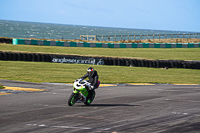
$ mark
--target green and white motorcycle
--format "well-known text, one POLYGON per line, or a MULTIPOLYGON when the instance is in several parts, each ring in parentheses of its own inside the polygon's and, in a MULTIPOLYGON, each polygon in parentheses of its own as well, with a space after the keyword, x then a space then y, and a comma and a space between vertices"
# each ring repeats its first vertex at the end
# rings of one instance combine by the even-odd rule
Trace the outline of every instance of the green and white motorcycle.
MULTIPOLYGON (((78 79, 74 81, 73 86, 73 91, 68 100, 68 104, 69 106, 73 106, 76 103, 84 103, 86 105, 90 105, 93 101, 95 97, 95 91, 93 91, 93 95, 92 93, 90 97, 89 92, 90 91, 85 88, 90 88, 91 84, 88 81, 80 79, 78 79), (86 87, 87 86, 89 87, 86 87)), ((100 82, 99 80, 98 83, 98 87, 100 83, 100 82)))

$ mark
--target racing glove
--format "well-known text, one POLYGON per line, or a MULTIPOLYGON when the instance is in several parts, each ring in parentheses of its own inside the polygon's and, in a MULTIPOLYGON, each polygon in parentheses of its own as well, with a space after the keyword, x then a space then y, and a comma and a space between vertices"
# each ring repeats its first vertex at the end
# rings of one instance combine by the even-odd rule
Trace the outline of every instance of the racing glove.
POLYGON ((91 86, 91 90, 94 90, 94 86, 91 86))

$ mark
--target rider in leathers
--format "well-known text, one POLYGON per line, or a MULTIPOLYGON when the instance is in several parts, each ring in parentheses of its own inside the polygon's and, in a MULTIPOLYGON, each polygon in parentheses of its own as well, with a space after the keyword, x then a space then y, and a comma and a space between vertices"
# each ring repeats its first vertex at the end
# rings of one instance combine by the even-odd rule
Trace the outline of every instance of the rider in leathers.
POLYGON ((87 69, 87 73, 82 77, 80 78, 83 79, 84 79, 88 77, 89 79, 89 83, 91 83, 91 86, 90 87, 86 87, 86 89, 89 89, 89 92, 91 95, 95 88, 96 89, 98 86, 98 78, 99 78, 96 70, 93 69, 95 68, 90 67, 87 69))

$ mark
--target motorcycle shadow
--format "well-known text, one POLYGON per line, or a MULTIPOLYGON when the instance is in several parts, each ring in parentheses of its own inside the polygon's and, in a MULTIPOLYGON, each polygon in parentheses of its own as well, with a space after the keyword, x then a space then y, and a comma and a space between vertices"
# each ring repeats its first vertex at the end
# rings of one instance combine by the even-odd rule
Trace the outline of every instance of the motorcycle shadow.
POLYGON ((91 104, 87 106, 89 106, 95 107, 96 106, 107 107, 120 106, 140 106, 142 105, 138 105, 124 104, 91 104))

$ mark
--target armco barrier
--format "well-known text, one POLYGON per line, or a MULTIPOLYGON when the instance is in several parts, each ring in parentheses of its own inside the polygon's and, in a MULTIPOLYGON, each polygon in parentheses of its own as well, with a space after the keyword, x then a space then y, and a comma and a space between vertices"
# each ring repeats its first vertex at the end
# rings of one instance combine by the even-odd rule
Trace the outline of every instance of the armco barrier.
POLYGON ((23 44, 28 45, 37 45, 52 46, 56 46, 73 47, 94 47, 111 48, 198 48, 200 47, 200 43, 96 43, 78 42, 71 42, 55 41, 41 40, 19 39, 13 38, 13 45, 23 44))
POLYGON ((162 68, 179 68, 196 69, 200 69, 200 61, 193 61, 173 60, 149 60, 139 59, 121 58, 101 57, 84 56, 72 55, 66 55, 50 54, 30 53, 24 53, 4 52, 0 51, 0 60, 11 61, 26 61, 45 62, 65 63, 88 64, 99 65, 106 65, 125 66, 145 67, 162 68))

